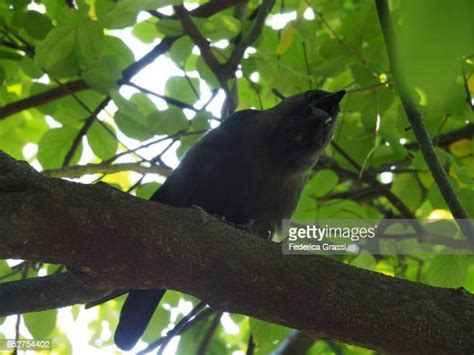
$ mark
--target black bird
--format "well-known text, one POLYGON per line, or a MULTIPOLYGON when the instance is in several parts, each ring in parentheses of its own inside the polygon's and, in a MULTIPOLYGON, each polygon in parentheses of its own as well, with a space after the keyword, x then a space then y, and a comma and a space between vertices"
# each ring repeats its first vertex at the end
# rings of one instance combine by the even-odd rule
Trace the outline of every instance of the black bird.
MULTIPOLYGON (((228 118, 218 127, 210 131, 194 146, 190 149, 178 167, 150 199, 177 207, 200 206, 209 213, 222 217, 233 224, 250 227, 254 234, 266 238, 279 229, 282 219, 290 218, 296 206, 305 181, 306 172, 315 165, 322 152, 332 137, 336 119, 339 109, 338 104, 346 92, 340 91, 334 93, 318 90, 314 90, 287 98, 273 108, 264 111, 252 110, 239 111, 228 118)), ((164 294, 165 290, 131 290, 123 306, 120 317, 120 321, 115 333, 115 342, 118 347, 125 350, 131 349, 143 334, 155 310, 164 294)))

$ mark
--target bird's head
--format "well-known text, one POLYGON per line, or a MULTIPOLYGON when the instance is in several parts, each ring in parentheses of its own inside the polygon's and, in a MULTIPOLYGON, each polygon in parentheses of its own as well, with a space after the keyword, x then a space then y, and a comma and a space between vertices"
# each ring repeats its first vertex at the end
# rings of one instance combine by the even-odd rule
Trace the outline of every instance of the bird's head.
POLYGON ((322 152, 332 137, 337 116, 339 112, 339 103, 345 94, 344 90, 332 93, 320 90, 312 90, 285 99, 279 104, 266 112, 266 120, 271 128, 267 130, 267 136, 272 157, 285 165, 298 170, 311 168, 317 161, 322 152))

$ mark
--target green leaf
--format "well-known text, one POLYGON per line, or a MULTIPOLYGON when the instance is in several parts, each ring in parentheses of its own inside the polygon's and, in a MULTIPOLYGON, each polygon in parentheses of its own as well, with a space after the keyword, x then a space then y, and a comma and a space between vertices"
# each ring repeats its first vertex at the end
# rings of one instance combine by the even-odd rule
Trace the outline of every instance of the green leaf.
MULTIPOLYGON (((37 158, 44 169, 59 168, 63 163, 64 159, 72 144, 78 132, 77 130, 69 127, 53 128, 44 135, 39 143, 37 158)), ((82 142, 78 148, 71 162, 71 165, 75 164, 79 160, 82 153, 82 142)))
POLYGON ((184 77, 173 76, 168 79, 166 83, 165 94, 171 97, 176 98, 181 101, 190 104, 194 103, 198 99, 200 91, 199 84, 199 79, 195 78, 189 78, 190 84, 188 80, 184 77), (192 89, 191 85, 193 86, 197 93, 198 98, 192 89))
POLYGON ((119 67, 123 70, 132 63, 133 63, 135 59, 132 52, 122 40, 116 37, 106 36, 104 42, 104 47, 102 53, 102 57, 113 57, 117 63, 119 67))
POLYGON ((160 19, 156 25, 156 29, 162 34, 166 36, 173 37, 182 35, 183 31, 181 24, 178 20, 166 19, 160 19))
MULTIPOLYGON (((129 137, 144 140, 151 138, 154 134, 152 127, 154 122, 149 116, 145 116, 139 109, 137 104, 133 100, 127 100, 122 97, 116 90, 110 92, 113 99, 119 110, 114 114, 114 119, 120 130, 129 137)), ((136 95, 142 95, 141 93, 136 95)))
POLYGON ((309 180, 305 188, 305 194, 314 195, 312 196, 321 197, 327 194, 337 186, 339 178, 333 171, 326 169, 317 172, 314 177, 309 180))
POLYGON ((142 93, 134 93, 130 99, 130 102, 134 103, 142 115, 147 116, 151 114, 152 113, 157 111, 157 108, 151 99, 146 95, 142 93))
POLYGON ((5 260, 0 260, 0 278, 2 278, 2 282, 18 280, 20 277, 20 273, 16 273, 12 274, 13 270, 12 269, 5 260), (12 275, 7 277, 6 278, 7 275, 12 275))
POLYGON ((108 94, 111 89, 117 88, 118 82, 122 77, 122 71, 115 56, 107 56, 91 62, 90 63, 87 69, 82 72, 82 76, 85 82, 91 87, 104 94, 108 94))
POLYGON ((180 109, 171 106, 168 110, 164 111, 158 111, 150 115, 150 120, 153 121, 154 131, 158 134, 168 135, 176 133, 187 128, 189 124, 189 122, 186 118, 183 113, 180 109))
POLYGON ((155 10, 158 8, 169 5, 178 5, 178 0, 122 0, 119 2, 108 0, 103 0, 96 3, 101 4, 97 11, 99 20, 104 27, 118 29, 127 27, 132 25, 135 23, 138 13, 143 10, 155 10), (99 3, 104 2, 104 5, 99 3))
POLYGON ((317 213, 317 218, 322 219, 352 219, 367 218, 367 210, 357 203, 350 200, 332 199, 325 202, 319 206, 317 213))
POLYGON ((468 270, 472 260, 472 256, 462 255, 436 255, 431 262, 425 276, 428 283, 435 286, 444 287, 449 287, 453 288, 462 286, 466 278, 468 270))
POLYGON ((422 193, 420 185, 414 175, 410 174, 398 174, 395 178, 391 189, 406 205, 412 211, 416 210, 419 206, 422 200, 422 193))
POLYGON ((240 22, 235 18, 231 16, 223 14, 219 14, 219 16, 213 16, 209 18, 194 18, 193 20, 196 25, 200 31, 204 36, 212 41, 223 39, 228 39, 233 37, 239 34, 240 30, 240 22))
POLYGON ((141 41, 148 44, 154 42, 155 39, 160 37, 157 31, 157 27, 156 25, 157 21, 153 19, 148 19, 139 23, 133 27, 132 34, 141 41))
POLYGON ((58 329, 56 329, 55 333, 54 331, 54 336, 52 340, 52 349, 53 347, 55 353, 60 354, 73 354, 72 344, 65 334, 64 334, 58 329))
POLYGON ((142 140, 150 139, 154 134, 149 125, 148 122, 142 122, 135 120, 128 115, 121 111, 117 111, 114 116, 114 120, 117 125, 122 133, 131 138, 142 140))
POLYGON ((161 337, 162 331, 169 325, 170 321, 170 311, 166 310, 161 306, 157 307, 141 339, 146 342, 150 343, 161 337))
POLYGON ((474 214, 474 191, 468 188, 458 189, 458 195, 460 198, 469 216, 473 216, 474 214))
POLYGON ((137 105, 133 102, 124 98, 120 94, 117 90, 113 90, 110 94, 114 102, 120 111, 125 115, 129 116, 133 119, 139 122, 145 123, 145 119, 137 107, 137 105))
POLYGON ((202 56, 199 56, 196 62, 196 69, 199 73, 200 77, 212 88, 215 88, 219 87, 219 81, 211 70, 207 65, 204 60, 202 56))
MULTIPOLYGON (((56 121, 72 128, 80 129, 83 124, 83 120, 87 118, 90 114, 90 111, 86 109, 78 103, 76 99, 68 95, 67 97, 57 100, 51 102, 38 108, 38 110, 45 114, 53 117, 56 121)), ((90 109, 94 108, 102 101, 103 96, 92 90, 87 90, 74 94, 90 109)), ((35 82, 32 87, 37 87, 36 92, 44 91, 47 86, 42 86, 35 82)))
POLYGON ((465 289, 472 293, 474 293, 474 263, 471 262, 465 282, 463 286, 465 289))
POLYGON ((368 270, 375 270, 376 264, 376 260, 373 255, 368 252, 364 250, 357 257, 352 260, 351 265, 368 270))
POLYGON ((176 154, 179 159, 181 159, 193 145, 199 137, 199 135, 195 134, 197 135, 191 135, 183 136, 180 140, 180 144, 176 151, 176 154))
POLYGON ((23 16, 23 26, 28 34, 32 37, 39 40, 44 39, 52 28, 52 23, 51 19, 47 16, 38 12, 34 11, 27 11, 23 16))
POLYGON ((87 62, 98 59, 102 51, 105 35, 104 37, 103 29, 98 22, 87 19, 77 28, 77 38, 79 46, 80 51, 82 55, 87 62))
POLYGON ((76 39, 76 26, 62 25, 51 30, 47 36, 37 47, 35 58, 36 65, 46 68, 47 70, 51 68, 61 60, 66 58, 73 50, 76 39))
POLYGON ((172 60, 178 63, 182 63, 187 60, 190 55, 191 55, 193 47, 194 47, 194 42, 187 36, 179 38, 177 41, 175 41, 171 48, 170 52, 170 56, 172 60))
POLYGON ((0 59, 4 59, 14 61, 19 61, 24 57, 12 50, 8 49, 0 49, 0 59))
POLYGON ((399 40, 404 45, 399 47, 400 68, 404 76, 410 79, 410 84, 425 96, 425 105, 435 115, 425 115, 426 119, 432 117, 437 127, 440 113, 459 112, 464 106, 465 94, 463 86, 456 79, 460 74, 460 58, 471 55, 473 47, 473 30, 468 30, 472 12, 474 14, 474 2, 467 0, 460 0, 455 3, 447 2, 443 0, 419 0, 402 2, 396 23, 403 22, 403 26, 398 26, 399 40))
POLYGON ((297 220, 311 219, 315 219, 317 214, 317 203, 315 199, 309 196, 305 193, 303 193, 300 198, 298 202, 297 208, 295 210, 293 214, 293 218, 297 220))
POLYGON ((73 77, 79 75, 80 71, 79 66, 79 61, 77 57, 74 53, 70 53, 67 57, 56 62, 54 66, 47 68, 49 74, 56 79, 68 78, 73 77))
POLYGON ((184 333, 179 342, 177 347, 176 354, 196 354, 203 334, 204 334, 209 323, 209 318, 199 322, 184 333))
POLYGON ((51 335, 55 328, 57 315, 57 310, 46 310, 48 311, 30 313, 24 314, 23 317, 25 324, 29 331, 35 339, 47 339, 51 335))
POLYGON ((88 131, 87 136, 88 141, 91 148, 95 155, 103 160, 105 160, 111 157, 116 153, 118 148, 118 144, 113 127, 105 123, 100 124, 99 122, 95 121, 88 131), (103 125, 107 125, 109 132, 105 129, 103 125), (113 137, 111 132, 114 133, 113 137))
POLYGON ((210 123, 209 123, 212 117, 212 116, 209 112, 205 111, 202 111, 197 113, 195 117, 193 117, 191 122, 191 126, 193 130, 198 132, 203 131, 210 129, 210 123))
POLYGON ((19 133, 19 130, 13 129, 4 135, 0 136, 0 149, 4 151, 8 154, 18 159, 22 159, 23 157, 22 153, 22 149, 25 143, 25 142, 19 133))
POLYGON ((54 264, 47 264, 46 271, 47 269, 47 275, 52 275, 58 273, 63 267, 62 265, 54 264))
POLYGON ((254 318, 250 318, 249 322, 253 337, 257 347, 257 354, 269 354, 272 350, 276 349, 281 341, 286 338, 290 330, 289 328, 285 327, 275 324, 259 320, 254 318))
POLYGON ((147 200, 151 198, 153 194, 157 191, 161 184, 154 182, 149 182, 151 183, 147 183, 143 184, 136 189, 136 196, 147 200))
POLYGON ((40 78, 44 73, 41 69, 36 66, 34 62, 30 57, 26 56, 24 56, 21 62, 20 66, 23 72, 31 78, 36 79, 40 78))
POLYGON ((73 316, 73 320, 77 320, 79 313, 81 309, 81 306, 76 304, 77 305, 75 305, 70 308, 72 316, 73 316))

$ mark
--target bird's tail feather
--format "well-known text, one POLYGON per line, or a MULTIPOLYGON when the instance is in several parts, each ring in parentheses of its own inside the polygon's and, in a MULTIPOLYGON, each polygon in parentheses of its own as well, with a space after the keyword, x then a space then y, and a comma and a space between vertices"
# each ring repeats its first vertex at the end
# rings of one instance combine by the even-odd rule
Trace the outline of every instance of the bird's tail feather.
POLYGON ((144 332, 154 312, 165 292, 165 290, 135 290, 130 292, 122 308, 119 323, 115 333, 115 342, 117 346, 123 350, 129 350, 133 348, 144 332))

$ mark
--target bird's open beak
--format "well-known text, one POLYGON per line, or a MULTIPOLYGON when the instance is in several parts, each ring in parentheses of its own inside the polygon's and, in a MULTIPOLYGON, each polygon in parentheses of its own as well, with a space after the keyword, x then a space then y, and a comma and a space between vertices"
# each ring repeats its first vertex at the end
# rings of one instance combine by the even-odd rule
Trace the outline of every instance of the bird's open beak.
POLYGON ((337 92, 329 94, 324 97, 318 99, 318 101, 317 106, 327 112, 331 116, 337 113, 338 104, 342 99, 345 94, 345 90, 342 90, 337 92))

